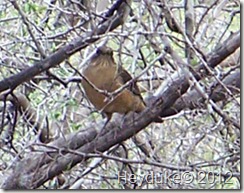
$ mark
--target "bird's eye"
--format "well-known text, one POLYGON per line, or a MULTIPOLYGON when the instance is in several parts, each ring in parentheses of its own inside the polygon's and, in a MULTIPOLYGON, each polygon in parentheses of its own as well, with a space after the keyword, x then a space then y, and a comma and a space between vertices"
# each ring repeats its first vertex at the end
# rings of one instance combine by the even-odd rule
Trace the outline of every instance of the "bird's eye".
POLYGON ((108 54, 112 56, 113 55, 113 51, 111 50, 110 49, 108 53, 110 53, 108 54))
POLYGON ((97 56, 98 55, 102 54, 102 51, 98 48, 96 51, 97 56))

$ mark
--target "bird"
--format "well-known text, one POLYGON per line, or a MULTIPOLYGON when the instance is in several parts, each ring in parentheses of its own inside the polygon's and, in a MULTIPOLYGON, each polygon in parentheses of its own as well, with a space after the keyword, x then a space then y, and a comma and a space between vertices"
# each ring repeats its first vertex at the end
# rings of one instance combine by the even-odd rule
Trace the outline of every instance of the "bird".
POLYGON ((120 65, 117 65, 114 59, 113 54, 113 50, 109 47, 105 46, 101 46, 96 49, 96 53, 92 56, 88 63, 81 72, 83 77, 81 83, 84 89, 86 95, 89 101, 93 104, 95 108, 103 113, 107 118, 107 122, 112 118, 113 113, 126 114, 130 112, 134 112, 139 113, 143 111, 146 107, 145 103, 138 87, 135 81, 134 81, 127 87, 117 94, 115 96, 109 97, 109 93, 112 93, 118 89, 119 89, 125 84, 132 79, 131 75, 120 65))

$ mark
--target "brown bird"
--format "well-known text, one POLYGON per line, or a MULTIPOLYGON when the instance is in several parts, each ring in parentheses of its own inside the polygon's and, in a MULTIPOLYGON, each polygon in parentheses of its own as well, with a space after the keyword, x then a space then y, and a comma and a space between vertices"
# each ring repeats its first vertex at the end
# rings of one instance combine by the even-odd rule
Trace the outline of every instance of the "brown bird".
POLYGON ((135 82, 128 87, 123 90, 113 97, 109 97, 107 93, 111 93, 120 88, 127 82, 131 80, 132 78, 128 72, 123 68, 115 63, 112 49, 104 46, 98 48, 94 56, 93 55, 88 64, 84 69, 82 73, 83 77, 82 82, 83 87, 89 101, 94 105, 96 109, 101 110, 107 117, 109 122, 114 112, 122 114, 126 114, 131 111, 139 113, 144 110, 146 106, 141 95, 138 87, 135 82))

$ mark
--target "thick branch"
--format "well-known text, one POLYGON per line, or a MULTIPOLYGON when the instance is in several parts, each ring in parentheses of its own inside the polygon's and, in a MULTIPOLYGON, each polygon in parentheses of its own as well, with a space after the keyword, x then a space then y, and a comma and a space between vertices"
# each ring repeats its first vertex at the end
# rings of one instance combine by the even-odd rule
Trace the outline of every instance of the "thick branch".
MULTIPOLYGON (((188 92, 177 100, 173 106, 165 110, 161 115, 164 117, 170 116, 179 113, 181 110, 186 109, 193 109, 205 106, 204 100, 201 96, 196 90, 192 90, 191 92, 188 92)), ((240 74, 240 70, 236 70, 234 73, 230 74, 223 80, 223 84, 234 94, 238 94, 240 89, 241 78, 240 74)), ((216 82, 216 86, 213 90, 209 97, 211 99, 215 102, 223 101, 228 99, 228 95, 223 87, 216 82)))

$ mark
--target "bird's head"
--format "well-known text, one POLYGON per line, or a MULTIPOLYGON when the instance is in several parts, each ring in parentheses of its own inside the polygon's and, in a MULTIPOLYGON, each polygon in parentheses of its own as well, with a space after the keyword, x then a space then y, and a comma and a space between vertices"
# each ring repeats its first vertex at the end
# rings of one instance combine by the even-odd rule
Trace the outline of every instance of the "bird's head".
POLYGON ((96 66, 97 65, 115 65, 115 62, 113 56, 113 50, 111 48, 104 46, 100 46, 102 47, 98 47, 95 54, 91 57, 91 63, 96 66))
POLYGON ((98 47, 96 51, 97 56, 98 55, 102 55, 113 56, 113 50, 111 48, 104 46, 100 46, 102 47, 98 47))

